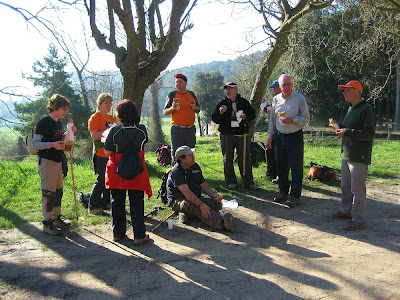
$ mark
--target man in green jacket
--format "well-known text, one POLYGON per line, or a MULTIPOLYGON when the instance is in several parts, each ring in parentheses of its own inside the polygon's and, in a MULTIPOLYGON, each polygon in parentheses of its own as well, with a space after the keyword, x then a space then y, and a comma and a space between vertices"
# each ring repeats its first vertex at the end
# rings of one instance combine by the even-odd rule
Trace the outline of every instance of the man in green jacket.
POLYGON ((344 229, 350 231, 361 229, 366 227, 364 219, 366 200, 366 179, 368 167, 371 163, 372 145, 375 132, 375 114, 373 109, 361 96, 363 88, 360 82, 351 79, 347 84, 338 86, 339 89, 343 89, 345 101, 351 105, 340 128, 336 130, 336 134, 342 137, 342 141, 341 156, 342 160, 341 167, 341 188, 342 192, 341 199, 341 210, 335 213, 333 217, 344 219, 351 219, 350 224, 344 229))

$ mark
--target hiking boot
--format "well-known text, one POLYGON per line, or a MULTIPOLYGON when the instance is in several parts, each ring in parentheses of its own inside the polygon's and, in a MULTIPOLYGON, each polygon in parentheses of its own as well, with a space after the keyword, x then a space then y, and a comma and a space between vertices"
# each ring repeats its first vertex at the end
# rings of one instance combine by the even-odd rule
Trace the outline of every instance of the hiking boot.
POLYGON ((59 229, 55 226, 54 225, 52 220, 47 220, 49 221, 42 221, 43 225, 43 232, 50 235, 57 235, 61 234, 61 230, 59 229))
POLYGON ((224 213, 223 217, 222 215, 223 221, 222 228, 227 231, 234 232, 235 232, 234 218, 233 217, 231 213, 224 213))
POLYGON ((245 187, 248 188, 251 190, 256 191, 259 189, 255 184, 251 184, 251 185, 245 187))
POLYGON ((89 213, 96 215, 99 215, 103 214, 103 210, 100 208, 92 208, 94 209, 89 209, 89 213))
POLYGON ((285 204, 291 208, 295 207, 296 206, 300 203, 300 199, 298 198, 290 197, 289 200, 287 200, 285 204))
POLYGON ((349 225, 347 227, 343 228, 348 231, 353 231, 361 229, 366 228, 366 224, 363 222, 359 222, 351 221, 349 225))
POLYGON ((228 189, 232 190, 236 188, 238 186, 236 184, 232 183, 230 184, 228 184, 228 189))
POLYGON ((340 219, 351 219, 351 214, 346 214, 339 210, 339 211, 336 212, 332 214, 333 218, 340 219))
POLYGON ((146 242, 151 241, 153 240, 151 239, 150 238, 148 234, 146 234, 144 238, 140 239, 134 239, 134 245, 141 245, 146 242))
POLYGON ((61 217, 61 215, 60 215, 56 218, 58 219, 53 220, 53 224, 58 228, 65 229, 70 227, 71 225, 71 223, 69 222, 65 222, 61 217))
POLYGON ((178 221, 184 224, 186 224, 188 222, 188 218, 187 214, 183 212, 179 212, 178 215, 178 221))
POLYGON ((118 242, 125 240, 127 238, 128 238, 125 234, 123 237, 119 237, 115 236, 113 237, 113 241, 118 242))
POLYGON ((288 195, 287 194, 283 195, 284 194, 281 194, 279 195, 273 199, 273 202, 279 203, 283 203, 283 202, 287 201, 288 197, 288 195))

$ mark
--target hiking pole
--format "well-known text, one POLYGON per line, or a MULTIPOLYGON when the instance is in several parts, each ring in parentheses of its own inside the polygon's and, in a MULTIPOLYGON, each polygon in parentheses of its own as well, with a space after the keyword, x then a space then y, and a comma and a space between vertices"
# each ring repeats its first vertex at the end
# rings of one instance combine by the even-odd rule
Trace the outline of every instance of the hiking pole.
POLYGON ((71 173, 73 188, 74 196, 75 212, 76 220, 78 220, 78 216, 77 205, 76 193, 74 177, 73 166, 72 149, 72 142, 71 145, 65 145, 67 146, 66 148, 69 153, 70 157, 71 173))
POLYGON ((157 226, 152 229, 152 233, 153 232, 156 230, 165 222, 176 214, 176 211, 173 211, 173 212, 160 222, 157 226))
POLYGON ((246 143, 247 141, 246 124, 244 124, 244 128, 243 141, 243 168, 242 173, 244 177, 246 174, 246 143))

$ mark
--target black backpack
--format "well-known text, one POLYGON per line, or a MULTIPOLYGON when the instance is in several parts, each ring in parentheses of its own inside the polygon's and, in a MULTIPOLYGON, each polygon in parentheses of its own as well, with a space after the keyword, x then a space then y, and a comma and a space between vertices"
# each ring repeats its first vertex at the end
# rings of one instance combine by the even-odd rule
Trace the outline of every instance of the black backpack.
POLYGON ((164 174, 162 177, 162 182, 160 187, 158 191, 157 199, 161 197, 161 201, 165 204, 169 203, 168 202, 167 195, 167 182, 168 176, 172 168, 169 168, 164 174))
POLYGON ((172 159, 171 153, 171 149, 169 145, 164 144, 160 148, 155 151, 158 155, 157 156, 157 161, 161 166, 166 167, 167 165, 171 165, 172 159))
POLYGON ((252 142, 250 143, 250 147, 251 161, 253 166, 257 166, 262 162, 266 162, 266 151, 264 143, 260 142, 252 142))
MULTIPOLYGON (((127 150, 123 154, 119 162, 116 172, 119 176, 126 180, 130 180, 141 174, 144 170, 143 164, 138 152, 134 149, 133 144, 129 143, 127 150)), ((121 132, 125 137, 129 141, 122 128, 121 132)))

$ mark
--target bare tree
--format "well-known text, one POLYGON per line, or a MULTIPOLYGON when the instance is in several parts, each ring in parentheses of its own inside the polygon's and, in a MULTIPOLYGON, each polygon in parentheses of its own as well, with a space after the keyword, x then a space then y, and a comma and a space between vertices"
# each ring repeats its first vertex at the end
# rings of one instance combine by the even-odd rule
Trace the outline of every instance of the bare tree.
POLYGON ((149 90, 150 90, 149 111, 148 116, 149 114, 149 126, 148 131, 149 137, 149 150, 155 150, 165 143, 165 137, 162 130, 162 120, 160 117, 160 111, 158 99, 159 94, 159 90, 162 85, 163 77, 157 79, 152 85, 151 83, 149 90))
POLYGON ((133 1, 127 0, 107 0, 106 3, 94 0, 84 0, 90 20, 91 31, 99 48, 109 51, 115 55, 115 62, 122 75, 124 83, 124 98, 136 100, 140 111, 142 106, 145 91, 168 65, 177 52, 181 43, 183 33, 194 26, 189 22, 189 13, 195 5, 197 0, 173 0, 169 1, 157 0, 146 1, 142 0, 133 1), (103 18, 99 6, 106 4, 108 21, 103 18), (123 35, 123 40, 117 38, 118 34, 123 35), (167 16, 163 19, 162 11, 167 16), (108 37, 104 32, 108 29, 108 37), (122 26, 122 32, 118 31, 122 26), (108 24, 102 26, 103 22, 108 24))
MULTIPOLYGON (((261 65, 254 83, 250 98, 253 107, 258 115, 260 111, 260 105, 266 90, 271 75, 281 56, 287 51, 289 43, 289 36, 297 21, 310 12, 330 6, 333 0, 307 0, 289 1, 285 0, 267 1, 256 1, 252 0, 242 1, 234 1, 228 1, 235 5, 242 5, 250 6, 258 12, 262 17, 264 21, 262 27, 266 36, 265 41, 270 41, 270 47, 261 65), (294 6, 292 3, 296 3, 294 6)), ((255 121, 249 127, 249 134, 252 135, 254 131, 255 121)))

